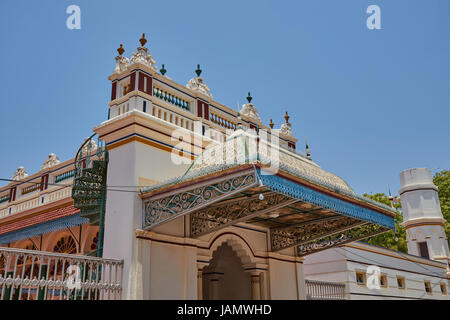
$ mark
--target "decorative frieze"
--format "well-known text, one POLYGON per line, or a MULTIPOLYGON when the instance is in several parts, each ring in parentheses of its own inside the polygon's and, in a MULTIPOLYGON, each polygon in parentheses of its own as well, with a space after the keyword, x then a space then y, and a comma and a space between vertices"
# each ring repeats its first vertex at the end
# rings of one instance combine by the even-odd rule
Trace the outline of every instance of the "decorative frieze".
POLYGON ((156 199, 151 198, 144 200, 143 225, 143 229, 150 229, 155 226, 207 206, 238 192, 243 191, 257 184, 254 171, 238 176, 230 177, 207 184, 193 186, 189 189, 175 194, 156 199))

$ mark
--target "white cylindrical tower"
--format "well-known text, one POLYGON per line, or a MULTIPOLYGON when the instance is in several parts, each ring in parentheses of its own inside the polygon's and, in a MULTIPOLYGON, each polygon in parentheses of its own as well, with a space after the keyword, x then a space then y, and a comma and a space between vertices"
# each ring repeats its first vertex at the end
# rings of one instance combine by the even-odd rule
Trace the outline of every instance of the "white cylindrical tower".
POLYGON ((450 259, 448 242, 445 232, 444 227, 445 220, 442 215, 438 195, 438 188, 434 185, 431 172, 425 168, 415 168, 400 172, 400 178, 401 188, 399 191, 403 214, 403 225, 406 230, 408 253, 419 256, 447 263, 450 259))

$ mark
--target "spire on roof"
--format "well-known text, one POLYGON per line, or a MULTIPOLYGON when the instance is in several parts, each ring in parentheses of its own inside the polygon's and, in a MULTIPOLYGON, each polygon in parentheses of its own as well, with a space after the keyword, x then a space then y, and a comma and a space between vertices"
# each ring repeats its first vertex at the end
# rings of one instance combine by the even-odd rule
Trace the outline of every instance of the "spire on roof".
POLYGON ((162 66, 160 70, 160 73, 164 76, 167 71, 165 68, 165 66, 163 63, 162 66))
POLYGON ((274 126, 273 120, 272 122, 272 118, 271 117, 269 125, 272 130, 274 126))
POLYGON ((159 70, 158 69, 155 64, 156 63, 152 55, 148 52, 148 48, 145 47, 146 42, 147 44, 147 40, 145 37, 145 33, 143 33, 141 38, 139 40, 141 46, 137 48, 137 52, 134 52, 130 60, 131 64, 138 63, 142 64, 148 67, 157 72, 159 70))
POLYGON ((123 44, 121 43, 119 49, 118 47, 117 51, 119 55, 115 57, 116 65, 114 70, 113 73, 120 73, 126 70, 128 66, 130 63, 129 59, 123 56, 123 54, 125 51, 124 47, 123 49, 123 44))
POLYGON ((203 94, 212 98, 212 95, 208 86, 203 82, 203 78, 201 77, 200 76, 202 72, 201 68, 200 70, 200 66, 198 63, 196 71, 194 72, 198 75, 195 77, 189 80, 188 84, 186 86, 187 88, 192 90, 203 94))
POLYGON ((293 135, 291 127, 291 123, 289 123, 289 117, 287 110, 285 116, 286 123, 283 123, 280 128, 280 134, 284 135, 288 137, 293 137, 293 135))
POLYGON ((259 122, 261 122, 261 120, 258 114, 256 107, 251 102, 253 98, 252 97, 250 93, 251 92, 248 92, 248 96, 246 98, 248 102, 242 106, 241 113, 241 114, 259 122))
POLYGON ((125 52, 125 50, 123 47, 123 44, 121 43, 119 48, 117 50, 120 56, 121 55, 125 52))
POLYGON ((307 140, 307 138, 305 138, 305 147, 306 157, 311 160, 311 154, 307 140))

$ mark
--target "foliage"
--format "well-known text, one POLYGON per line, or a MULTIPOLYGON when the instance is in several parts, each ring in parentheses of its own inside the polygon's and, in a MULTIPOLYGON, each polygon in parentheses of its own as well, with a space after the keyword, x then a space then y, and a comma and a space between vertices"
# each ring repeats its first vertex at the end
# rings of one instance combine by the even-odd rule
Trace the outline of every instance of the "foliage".
MULTIPOLYGON (((402 219, 402 215, 400 210, 401 206, 400 202, 395 202, 394 200, 393 205, 397 212, 395 217, 396 233, 392 230, 370 238, 363 240, 364 242, 394 250, 403 252, 407 253, 406 234, 405 229, 401 225, 402 219)), ((375 194, 364 194, 363 196, 367 197, 378 202, 391 206, 391 203, 388 196, 383 193, 377 193, 375 194)))
POLYGON ((441 209, 444 219, 446 219, 445 230, 447 238, 450 238, 450 170, 442 170, 444 171, 437 172, 434 176, 433 180, 434 184, 438 187, 439 191, 438 191, 440 202, 441 209))

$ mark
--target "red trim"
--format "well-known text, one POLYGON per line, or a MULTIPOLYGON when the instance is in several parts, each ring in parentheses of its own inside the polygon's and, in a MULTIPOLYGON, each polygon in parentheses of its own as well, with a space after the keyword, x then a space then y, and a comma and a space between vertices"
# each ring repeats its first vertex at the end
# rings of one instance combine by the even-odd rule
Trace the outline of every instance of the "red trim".
POLYGON ((145 88, 145 92, 151 96, 152 96, 152 77, 146 75, 145 77, 147 78, 147 87, 145 88))
POLYGON ((118 82, 113 82, 112 84, 111 97, 111 101, 116 99, 117 83, 118 82))
POLYGON ((144 92, 144 83, 145 75, 141 72, 139 73, 138 86, 138 90, 144 92))
POLYGON ((71 205, 65 207, 33 216, 1 226, 0 227, 0 234, 3 234, 18 230, 34 225, 46 222, 51 221, 64 217, 73 215, 79 212, 80 210, 71 205))
POLYGON ((130 76, 130 92, 135 90, 136 86, 136 72, 133 72, 130 76))
POLYGON ((202 115, 203 103, 199 100, 197 100, 197 115, 198 117, 202 117, 202 115))
POLYGON ((11 202, 15 201, 16 195, 16 193, 17 187, 14 187, 10 189, 10 193, 9 202, 11 202))

